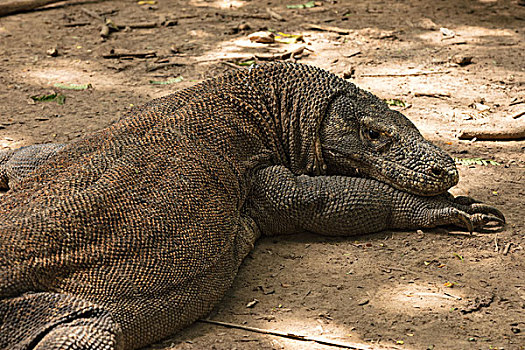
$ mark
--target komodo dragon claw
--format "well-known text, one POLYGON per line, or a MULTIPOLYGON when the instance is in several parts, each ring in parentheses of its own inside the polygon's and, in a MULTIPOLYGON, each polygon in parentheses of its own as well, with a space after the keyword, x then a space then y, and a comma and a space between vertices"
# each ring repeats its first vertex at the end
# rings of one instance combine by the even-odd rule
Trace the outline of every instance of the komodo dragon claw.
POLYGON ((454 224, 466 228, 471 234, 475 230, 483 229, 489 223, 494 222, 498 226, 503 226, 506 221, 503 213, 494 207, 480 202, 469 197, 460 196, 454 197, 451 195, 446 195, 442 197, 429 198, 428 200, 435 203, 426 203, 432 206, 439 206, 432 208, 425 208, 431 212, 429 216, 429 224, 433 226, 450 224, 454 224))

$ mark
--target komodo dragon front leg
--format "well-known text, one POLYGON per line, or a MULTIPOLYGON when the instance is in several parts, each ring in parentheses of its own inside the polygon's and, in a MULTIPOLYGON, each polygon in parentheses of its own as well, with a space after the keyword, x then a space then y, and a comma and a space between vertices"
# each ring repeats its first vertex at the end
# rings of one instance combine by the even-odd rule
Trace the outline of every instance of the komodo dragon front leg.
MULTIPOLYGON (((249 216, 255 219, 263 234, 268 235, 296 233, 305 230, 327 235, 353 235, 370 233, 388 229, 409 229, 452 224, 467 228, 471 233, 475 228, 482 227, 492 220, 502 225, 505 221, 504 215, 496 208, 479 202, 469 197, 454 197, 449 194, 430 197, 419 196, 400 191, 384 183, 370 179, 339 176, 323 176, 311 177, 306 175, 296 176, 284 166, 272 166, 260 170, 255 174, 253 190, 248 200, 249 216)), ((0 189, 10 188, 52 157, 66 145, 60 144, 41 144, 0 152, 0 189)))
POLYGON ((273 166, 258 171, 255 175, 255 180, 248 204, 249 215, 255 219, 264 235, 288 234, 309 231, 325 235, 344 236, 370 233, 388 229, 411 229, 451 224, 463 227, 471 231, 484 226, 489 222, 504 223, 504 215, 495 208, 478 202, 468 197, 454 197, 449 194, 428 197, 411 194, 398 190, 384 183, 372 179, 337 176, 296 176, 283 166, 273 166))

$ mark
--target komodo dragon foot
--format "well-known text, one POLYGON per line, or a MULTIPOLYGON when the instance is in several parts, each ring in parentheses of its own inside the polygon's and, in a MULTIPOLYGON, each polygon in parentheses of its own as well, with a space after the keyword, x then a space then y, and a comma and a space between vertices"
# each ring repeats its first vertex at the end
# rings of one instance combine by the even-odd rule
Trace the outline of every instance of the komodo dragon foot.
POLYGON ((494 207, 480 202, 470 197, 462 196, 455 197, 449 193, 434 197, 418 197, 414 196, 414 204, 412 208, 413 217, 411 219, 417 227, 433 227, 450 224, 465 228, 471 233, 475 230, 483 232, 486 225, 492 222, 501 225, 505 225, 505 218, 502 212, 494 207))

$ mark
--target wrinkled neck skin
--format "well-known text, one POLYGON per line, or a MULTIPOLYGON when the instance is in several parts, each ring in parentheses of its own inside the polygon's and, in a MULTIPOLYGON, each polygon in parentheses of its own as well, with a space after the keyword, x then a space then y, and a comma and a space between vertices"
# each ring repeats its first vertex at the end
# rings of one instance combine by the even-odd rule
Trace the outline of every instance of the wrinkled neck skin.
POLYGON ((325 173, 326 169, 321 148, 320 135, 321 122, 326 115, 332 101, 343 91, 348 91, 353 88, 345 81, 332 74, 312 66, 284 63, 255 66, 247 71, 246 83, 257 85, 265 112, 260 114, 268 116, 268 120, 262 121, 270 124, 270 133, 275 135, 279 142, 279 151, 282 164, 287 166, 294 174, 299 175, 304 174, 317 175, 325 173))
POLYGON ((367 92, 360 90, 357 94, 342 94, 333 101, 329 107, 320 129, 321 148, 328 174, 369 177, 388 184, 400 190, 421 196, 432 196, 441 194, 458 183, 459 175, 452 158, 441 149, 425 139, 411 122, 403 114, 392 110, 380 99, 367 92))

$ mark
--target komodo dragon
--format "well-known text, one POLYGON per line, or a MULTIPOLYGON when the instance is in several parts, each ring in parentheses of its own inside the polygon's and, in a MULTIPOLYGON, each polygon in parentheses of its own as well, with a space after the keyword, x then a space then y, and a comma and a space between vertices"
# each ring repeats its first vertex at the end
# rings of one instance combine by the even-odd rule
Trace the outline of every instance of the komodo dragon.
POLYGON ((242 261, 259 236, 309 231, 321 234, 346 236, 392 229, 410 229, 454 223, 471 231, 492 221, 503 225, 505 219, 499 210, 466 197, 454 197, 446 191, 459 180, 453 160, 439 148, 424 139, 412 123, 375 96, 323 70, 305 65, 282 63, 255 66, 216 78, 145 104, 111 126, 67 145, 33 146, 0 154, 0 183, 11 188, 0 199, 0 349, 136 349, 171 335, 208 313, 219 302, 231 284, 242 261))

